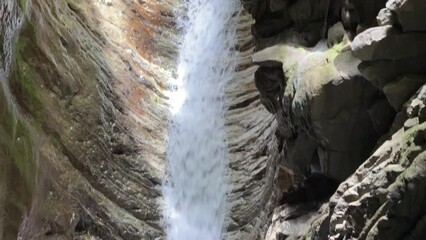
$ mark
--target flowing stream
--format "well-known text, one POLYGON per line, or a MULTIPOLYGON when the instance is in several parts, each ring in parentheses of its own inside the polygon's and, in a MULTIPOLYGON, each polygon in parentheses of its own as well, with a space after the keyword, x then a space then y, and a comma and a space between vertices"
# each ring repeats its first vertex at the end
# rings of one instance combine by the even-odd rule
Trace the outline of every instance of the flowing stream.
POLYGON ((163 187, 163 192, 166 204, 164 213, 167 235, 169 240, 216 240, 220 239, 226 213, 226 203, 227 183, 225 175, 228 162, 224 115, 224 88, 228 80, 232 78, 235 70, 236 53, 235 48, 237 37, 236 31, 238 14, 241 9, 239 0, 190 0, 185 2, 187 18, 181 18, 180 23, 185 32, 183 42, 180 48, 177 78, 173 80, 174 90, 171 94, 172 117, 169 129, 169 136, 167 153, 168 167, 168 177, 163 187))

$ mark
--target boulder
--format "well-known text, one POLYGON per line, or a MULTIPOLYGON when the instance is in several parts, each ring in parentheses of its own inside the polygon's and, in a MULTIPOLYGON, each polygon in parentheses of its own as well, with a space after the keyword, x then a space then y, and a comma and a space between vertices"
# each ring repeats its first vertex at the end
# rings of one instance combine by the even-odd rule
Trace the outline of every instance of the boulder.
POLYGON ((327 11, 328 5, 328 1, 330 0, 298 0, 293 3, 289 8, 289 12, 290 16, 295 23, 300 26, 301 25, 308 22, 323 19, 327 11))
MULTIPOLYGON (((290 125, 286 128, 294 129, 290 135, 285 131, 279 136, 285 143, 285 151, 284 163, 299 175, 311 166, 320 164, 320 171, 333 178, 341 181, 347 178, 362 162, 368 155, 374 146, 379 135, 376 129, 387 129, 388 125, 377 127, 370 116, 369 109, 376 100, 378 92, 374 86, 361 76, 356 67, 359 61, 352 56, 345 43, 341 43, 328 50, 324 41, 313 48, 302 48, 287 44, 276 45, 256 53, 253 57, 255 63, 281 61, 286 81, 282 106, 283 112, 287 113, 286 121, 279 121, 279 130, 281 125, 290 125)), ((382 107, 377 114, 387 116, 389 108, 382 107)))
POLYGON ((312 231, 302 234, 310 236, 314 239, 325 239, 320 237, 328 236, 328 239, 385 239, 389 240, 406 239, 423 239, 426 228, 425 222, 426 206, 426 194, 424 190, 426 186, 426 153, 424 149, 426 141, 426 123, 420 119, 419 113, 425 108, 426 90, 424 85, 403 111, 408 113, 409 109, 415 106, 416 110, 400 129, 373 154, 352 176, 342 183, 336 192, 331 198, 328 206, 328 210, 323 212, 311 226, 312 231))
POLYGON ((397 60, 390 60, 368 61, 362 62, 358 67, 361 72, 365 78, 369 80, 378 87, 382 88, 389 82, 404 74, 426 74, 426 69, 424 63, 426 60, 426 54, 417 57, 405 59, 397 60))
POLYGON ((404 32, 411 32, 426 31, 426 23, 424 15, 426 11, 426 1, 422 0, 391 0, 386 3, 386 7, 390 10, 396 13, 398 20, 398 22, 401 26, 404 32))
POLYGON ((327 40, 327 46, 330 47, 331 47, 342 42, 343 41, 345 36, 345 32, 343 26, 341 22, 338 22, 328 29, 327 40))
POLYGON ((408 101, 413 94, 423 85, 426 83, 426 77, 424 76, 409 75, 405 75, 387 84, 383 89, 384 92, 390 103, 396 110, 400 110, 403 104, 408 101))
POLYGON ((395 110, 389 103, 385 96, 378 97, 378 100, 368 109, 368 113, 374 128, 377 134, 380 136, 386 133, 394 120, 395 116, 395 110))
POLYGON ((270 0, 269 7, 271 12, 276 12, 282 10, 287 7, 290 1, 288 0, 270 0))
POLYGON ((284 88, 285 81, 283 72, 281 66, 277 67, 265 67, 263 66, 258 68, 255 74, 255 81, 256 87, 260 93, 261 102, 270 113, 276 113, 280 107, 281 100, 283 96, 284 88))
POLYGON ((426 33, 401 33, 391 26, 387 25, 388 26, 377 27, 371 28, 358 35, 353 41, 351 46, 354 56, 363 61, 382 60, 395 60, 415 57, 426 53, 426 48, 421 46, 426 42, 426 33))
POLYGON ((379 26, 392 25, 396 24, 397 22, 397 18, 394 12, 388 9, 388 8, 385 8, 381 9, 377 17, 377 21, 379 26))
POLYGON ((341 18, 344 26, 348 33, 351 40, 358 34, 371 27, 377 26, 377 22, 376 17, 380 10, 385 7, 386 0, 364 1, 366 0, 345 0, 343 6, 341 14, 341 18))

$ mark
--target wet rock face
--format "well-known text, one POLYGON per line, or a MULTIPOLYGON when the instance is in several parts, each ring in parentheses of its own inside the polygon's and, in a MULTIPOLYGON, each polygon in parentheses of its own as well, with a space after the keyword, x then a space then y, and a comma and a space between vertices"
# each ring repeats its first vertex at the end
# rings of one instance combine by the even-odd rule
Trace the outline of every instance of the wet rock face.
MULTIPOLYGON (((30 191, 36 192, 42 199, 31 198, 31 194, 16 193, 17 210, 6 212, 7 219, 21 219, 13 222, 17 228, 4 239, 15 239, 18 233, 25 239, 88 239, 94 236, 104 239, 153 239, 163 235, 160 219, 159 201, 164 170, 165 142, 168 109, 164 92, 168 87, 166 83, 172 73, 176 51, 177 31, 173 16, 177 1, 42 1, 7 1, 21 4, 17 8, 24 20, 13 45, 13 64, 9 69, 8 87, 3 89, 7 97, 16 99, 15 111, 19 112, 18 121, 28 118, 35 134, 38 152, 33 154, 38 158, 39 176, 46 176, 40 188, 32 185, 30 191), (41 213, 23 220, 18 214, 27 215, 34 211, 41 213), (25 206, 18 202, 25 197, 25 206), (36 226, 33 221, 42 224, 36 226)), ((14 151, 2 151, 0 156, 13 164, 9 169, 17 168, 15 177, 8 180, 24 179, 25 171, 16 167, 14 151)), ((27 141, 28 127, 21 127, 12 138, 19 139, 23 143, 27 141)), ((11 129, 8 122, 0 121, 1 129, 11 129)), ((12 192, 1 185, 0 196, 12 192)), ((4 223, 2 213, 0 230, 10 225, 4 223)), ((4 10, 3 3, 0 12, 10 13, 10 9, 4 10)), ((7 207, 0 203, 1 212, 7 207)), ((21 153, 30 156, 20 148, 21 153)))
POLYGON ((423 203, 425 196, 424 188, 426 183, 425 147, 425 118, 424 113, 426 92, 424 85, 406 105, 402 113, 406 114, 407 119, 398 131, 375 152, 352 176, 342 183, 337 191, 332 197, 329 204, 329 212, 323 214, 328 216, 327 220, 318 220, 313 226, 312 239, 346 239, 350 238, 365 239, 421 239, 426 231, 424 221, 425 207, 423 203), (324 229, 323 225, 329 225, 329 229, 324 229))
POLYGON ((257 51, 253 57, 253 61, 260 66, 255 75, 256 85, 260 93, 261 101, 268 111, 274 114, 278 123, 276 134, 278 141, 278 149, 282 154, 286 167, 294 171, 295 181, 300 183, 303 175, 308 169, 320 172, 341 181, 350 175, 370 154, 377 140, 389 127, 395 113, 386 101, 381 91, 362 76, 357 67, 360 61, 352 56, 349 39, 360 32, 358 24, 366 28, 377 25, 376 16, 385 3, 377 0, 372 6, 362 1, 304 1, 247 1, 246 6, 257 22, 253 26, 253 33, 257 42, 257 51), (285 22, 276 17, 284 15, 290 16, 285 22), (344 11, 349 12, 346 19, 342 18, 344 11), (372 114, 373 110, 381 111, 379 114, 372 114), (273 24, 275 20, 284 25, 273 24), (277 26, 272 30, 271 25, 277 26), (353 94, 346 94, 349 90, 353 94))
MULTIPOLYGON (((19 233, 25 239, 165 239, 161 220, 161 185, 164 178, 166 145, 165 141, 169 109, 164 91, 169 90, 168 81, 175 73, 177 49, 181 33, 175 23, 174 13, 184 14, 179 1, 143 1, 65 0, 53 1, 33 0, 14 2, 16 13, 23 15, 24 23, 17 33, 13 58, 14 65, 10 69, 8 94, 5 98, 16 99, 16 110, 23 115, 17 118, 29 120, 36 133, 33 138, 26 127, 19 128, 20 145, 13 152, 25 153, 24 161, 32 160, 32 139, 37 139, 38 173, 48 178, 40 180, 41 189, 30 184, 29 189, 37 189, 40 199, 35 199, 31 191, 15 194, 26 206, 21 208, 21 202, 7 212, 9 222, 0 217, 0 230, 9 228, 6 239, 15 239, 19 233), (24 224, 21 217, 33 210, 32 205, 36 209, 24 224)), ((238 31, 240 35, 236 47, 240 52, 236 76, 226 88, 227 101, 226 128, 229 147, 229 213, 224 234, 227 239, 261 239, 267 230, 266 222, 281 194, 277 184, 288 184, 289 174, 281 167, 277 167, 278 154, 276 150, 275 119, 263 106, 254 80, 257 67, 251 61, 254 44, 251 28, 254 19, 246 12, 242 12, 238 31)), ((0 175, 0 180, 7 179, 7 185, 0 184, 0 214, 14 204, 4 201, 4 196, 13 192, 13 182, 18 186, 26 184, 24 176, 15 177, 20 170, 13 164, 10 151, 3 153, 3 140, 0 136, 0 157, 7 159, 7 175, 0 175)), ((3 107, 3 96, 0 92, 0 131, 9 130, 6 142, 17 143, 8 123, 2 120, 11 116, 11 109, 3 107)), ((274 80, 284 77, 280 66, 269 76, 272 86, 261 99, 268 99, 283 90, 283 85, 274 86, 274 80)), ((29 173, 37 172, 34 166, 29 173)))
POLYGON ((384 133, 391 124, 394 112, 378 89, 361 75, 357 68, 359 61, 352 56, 347 40, 328 48, 324 39, 314 48, 305 48, 293 45, 290 38, 277 39, 276 44, 254 53, 253 61, 261 66, 256 73, 256 85, 259 90, 263 104, 270 112, 274 113, 279 124, 276 133, 279 145, 277 149, 283 153, 283 164, 294 172, 296 178, 300 178, 308 169, 321 172, 340 181, 351 175, 356 168, 367 158, 380 135, 384 133), (264 67, 272 62, 281 62, 281 69, 264 67), (381 112, 378 114, 372 114, 373 109, 381 112))
MULTIPOLYGON (((424 0, 244 0, 247 11, 241 14, 237 49, 241 52, 236 75, 226 88, 228 110, 226 116, 230 160, 228 178, 230 183, 229 198, 230 206, 224 234, 225 239, 402 239, 423 239, 425 231, 424 218, 424 167, 425 75, 424 35, 426 31, 423 15, 426 9, 424 0), (334 194, 335 182, 343 182, 334 194)), ((0 44, 2 52, 15 53, 1 55, 2 70, 9 69, 7 76, 1 71, 0 116, 0 238, 15 240, 18 234, 23 238, 44 239, 164 239, 164 234, 160 222, 161 183, 164 175, 165 143, 168 114, 165 92, 168 88, 167 81, 173 74, 179 32, 173 18, 179 1, 63 0, 51 1, 33 0, 29 1, 3 1, 0 5, 0 21, 16 22, 18 16, 23 16, 23 24, 18 27, 16 42, 6 44, 5 25, 1 25, 0 44), (13 14, 3 14, 7 4, 13 4, 13 14), (36 168, 43 179, 36 179, 36 168)))
POLYGON ((342 1, 272 1, 246 1, 248 8, 256 20, 253 30, 257 46, 252 62, 260 66, 256 73, 256 84, 264 106, 277 120, 276 136, 280 155, 279 164, 293 176, 291 182, 297 186, 283 194, 281 206, 275 209, 266 239, 401 239, 407 236, 417 240, 425 232, 423 224, 423 205, 410 201, 409 189, 416 189, 426 171, 420 162, 425 148, 421 140, 423 120, 417 114, 424 104, 422 94, 425 81, 425 54, 422 47, 425 21, 418 15, 426 9, 424 1, 409 0, 371 1, 346 0, 342 1), (321 192, 305 186, 304 175, 317 173, 343 183, 328 203, 328 198, 332 193, 325 188, 321 192), (402 216, 409 216, 408 220, 400 230, 393 230, 402 216), (290 19, 279 20, 277 12, 287 13, 290 19), (312 195, 326 195, 325 199, 313 199, 312 195), (299 210, 292 207, 307 204, 312 204, 299 210), (410 167, 415 161, 418 167, 416 171, 410 167), (411 213, 410 207, 421 213, 411 213), (406 161, 403 156, 412 156, 406 161), (413 139, 420 139, 416 144, 413 139))
POLYGON ((425 82, 424 76, 426 73, 422 63, 426 54, 421 46, 424 43, 426 30, 422 26, 424 21, 418 20, 413 22, 413 19, 426 9, 424 2, 410 1, 389 1, 384 9, 380 13, 378 17, 381 26, 369 29, 355 38, 352 46, 352 50, 355 56, 363 61, 360 66, 360 70, 366 78, 382 89, 389 101, 396 110, 400 110, 402 106, 425 82))

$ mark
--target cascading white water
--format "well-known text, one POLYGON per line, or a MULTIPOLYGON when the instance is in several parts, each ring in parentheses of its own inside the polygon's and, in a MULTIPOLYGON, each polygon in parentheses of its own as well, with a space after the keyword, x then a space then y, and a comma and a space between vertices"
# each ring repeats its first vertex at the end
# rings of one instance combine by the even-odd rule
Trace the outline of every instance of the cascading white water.
POLYGON ((180 49, 178 72, 178 77, 172 81, 176 88, 171 94, 172 117, 169 129, 169 135, 167 155, 169 176, 163 187, 163 192, 166 205, 164 212, 168 240, 216 240, 220 239, 226 212, 226 201, 227 183, 225 179, 225 173, 228 161, 224 125, 224 87, 228 80, 232 78, 235 70, 236 53, 235 49, 236 39, 237 17, 241 8, 240 0, 188 0, 185 5, 188 17, 183 19, 181 23, 185 31, 185 37, 180 49))

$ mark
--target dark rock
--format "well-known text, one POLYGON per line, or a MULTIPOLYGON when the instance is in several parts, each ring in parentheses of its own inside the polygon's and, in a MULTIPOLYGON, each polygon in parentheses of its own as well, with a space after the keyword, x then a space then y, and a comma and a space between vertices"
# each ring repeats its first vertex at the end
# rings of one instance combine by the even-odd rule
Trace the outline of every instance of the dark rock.
POLYGON ((401 33, 390 25, 387 26, 370 28, 355 38, 351 46, 354 56, 359 59, 364 61, 379 60, 396 60, 406 58, 412 58, 426 53, 426 48, 421 47, 426 41, 426 33, 401 33))
POLYGON ((426 1, 422 0, 391 0, 387 2, 386 7, 390 10, 396 13, 398 19, 398 23, 401 25, 404 32, 411 32, 426 31, 426 21, 424 21, 424 15, 426 11, 426 1))
POLYGON ((284 165, 290 169, 292 169, 297 179, 295 180, 296 184, 301 183, 299 178, 303 176, 310 166, 315 158, 317 153, 317 149, 319 145, 318 141, 311 136, 304 132, 299 132, 296 138, 293 143, 288 143, 287 148, 285 152, 286 154, 284 158, 284 165))
POLYGON ((289 9, 289 13, 292 20, 295 22, 296 26, 300 26, 310 21, 323 20, 323 23, 325 23, 324 18, 325 20, 326 15, 329 5, 329 0, 298 0, 291 5, 289 9))
POLYGON ((359 66, 359 68, 364 77, 369 80, 378 87, 382 88, 391 81, 402 75, 407 74, 426 74, 426 69, 424 65, 426 61, 426 55, 417 56, 419 57, 397 60, 390 60, 370 61, 362 62, 359 66))
POLYGON ((336 23, 336 24, 329 28, 327 36, 327 45, 329 48, 337 44, 341 43, 344 39, 345 35, 345 32, 343 26, 341 22, 336 23))
POLYGON ((292 24, 292 21, 288 13, 284 9, 284 11, 269 14, 268 17, 261 20, 255 21, 257 22, 253 25, 254 29, 253 34, 261 38, 267 38, 275 35, 278 34, 283 31, 292 24))
POLYGON ((276 12, 282 10, 288 6, 288 4, 292 1, 288 0, 270 0, 269 7, 270 5, 270 11, 272 12, 276 12))
POLYGON ((382 8, 384 9, 381 9, 377 17, 377 21, 379 26, 392 25, 398 24, 397 23, 397 17, 395 13, 387 8, 382 8))
POLYGON ((369 107, 368 112, 370 118, 374 128, 378 136, 380 136, 384 134, 388 131, 390 126, 391 126, 396 114, 395 110, 389 103, 387 99, 383 96, 381 98, 379 97, 373 105, 369 107))
POLYGON ((323 31, 324 26, 324 22, 322 21, 318 21, 314 22, 310 22, 297 29, 296 33, 296 42, 302 45, 302 46, 311 47, 315 46, 324 34, 323 31))
POLYGON ((348 32, 350 39, 352 39, 358 34, 369 28, 377 25, 376 17, 380 10, 385 7, 386 0, 369 1, 359 0, 344 0, 344 4, 342 10, 341 16, 342 22, 345 28, 348 32))
POLYGON ((384 92, 390 103, 396 110, 400 110, 404 103, 408 101, 413 94, 423 85, 426 83, 426 76, 407 75, 399 78, 387 84, 383 89, 384 92))
MULTIPOLYGON (((379 135, 374 131, 374 125, 369 116, 368 110, 371 103, 377 95, 375 88, 365 80, 361 78, 354 78, 350 80, 345 80, 337 85, 330 83, 324 86, 320 94, 316 95, 312 100, 310 117, 312 122, 312 129, 315 134, 322 141, 326 143, 325 147, 328 151, 328 158, 327 163, 324 169, 327 175, 339 180, 345 180, 351 173, 370 153, 379 135), (350 96, 345 93, 351 92, 350 96)), ((386 112, 386 108, 381 109, 386 112)))
POLYGON ((285 80, 283 71, 281 67, 259 67, 255 74, 255 82, 256 86, 260 93, 261 101, 268 111, 275 114, 280 106, 283 96, 285 80))
MULTIPOLYGON (((384 239, 402 239, 407 236, 414 237, 408 239, 419 239, 420 234, 424 232, 424 217, 426 209, 423 203, 426 199, 426 195, 423 190, 426 185, 426 157, 424 149, 426 128, 425 123, 421 123, 418 117, 413 117, 406 121, 403 128, 394 133, 391 139, 386 142, 349 178, 341 184, 336 192, 331 198, 328 211, 323 212, 321 217, 312 225, 314 240, 326 234, 331 238, 384 239)), ((425 103, 423 91, 419 91, 409 104, 405 105, 403 112, 408 111, 411 105, 419 109, 419 101, 425 103)))
POLYGON ((306 177, 301 187, 285 193, 280 203, 283 204, 288 204, 292 205, 313 202, 321 202, 325 201, 335 192, 339 185, 339 182, 322 174, 317 173, 313 173, 306 177))

